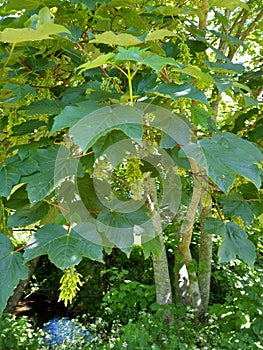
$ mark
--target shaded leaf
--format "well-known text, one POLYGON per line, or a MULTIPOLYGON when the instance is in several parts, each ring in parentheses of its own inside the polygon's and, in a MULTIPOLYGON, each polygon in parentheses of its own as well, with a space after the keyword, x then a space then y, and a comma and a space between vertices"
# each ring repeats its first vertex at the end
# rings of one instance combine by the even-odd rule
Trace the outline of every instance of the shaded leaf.
POLYGON ((190 84, 182 84, 168 83, 164 83, 166 84, 162 84, 155 89, 154 92, 161 94, 165 96, 168 96, 174 100, 172 101, 176 101, 180 98, 189 98, 194 100, 198 100, 202 102, 207 103, 207 99, 203 91, 199 90, 190 84))
POLYGON ((27 184, 27 188, 29 199, 31 203, 36 202, 41 200, 53 191, 58 184, 61 180, 68 176, 76 175, 78 170, 79 164, 78 160, 69 155, 69 150, 65 147, 52 146, 46 149, 37 149, 32 152, 31 159, 35 160, 39 165, 39 170, 35 173, 29 176, 23 177, 22 181, 27 184))
POLYGON ((256 164, 262 161, 263 156, 258 148, 253 144, 246 140, 242 139, 236 135, 231 133, 225 132, 226 133, 221 133, 214 136, 210 139, 203 139, 199 141, 199 144, 192 144, 186 145, 183 149, 187 157, 194 158, 198 163, 206 168, 208 172, 208 174, 217 185, 226 193, 232 184, 237 174, 246 178, 255 184, 259 188, 261 183, 260 170, 256 164))
POLYGON ((30 120, 28 121, 18 125, 13 126, 12 129, 13 135, 24 135, 30 133, 32 133, 40 127, 46 125, 47 125, 44 121, 38 120, 30 120))
POLYGON ((247 237, 247 235, 239 226, 232 222, 226 222, 226 232, 223 237, 223 240, 220 247, 218 251, 219 261, 220 263, 232 261, 237 256, 250 266, 252 269, 256 258, 255 246, 247 237))
POLYGON ((93 149, 95 157, 97 158, 102 155, 105 154, 112 165, 115 167, 123 160, 128 153, 134 154, 136 153, 136 149, 131 139, 126 136, 122 131, 117 130, 113 130, 106 135, 102 137, 94 144, 93 149))
POLYGON ((45 202, 40 202, 38 203, 37 203, 31 207, 29 205, 20 209, 17 209, 15 213, 12 215, 8 217, 7 226, 10 227, 14 227, 25 226, 34 223, 38 221, 47 214, 49 209, 49 205, 45 202))
POLYGON ((205 221, 204 230, 204 232, 209 234, 224 235, 226 232, 226 228, 225 223, 220 220, 216 219, 212 217, 207 217, 205 221))
POLYGON ((204 128, 207 128, 208 126, 208 122, 207 122, 210 116, 210 113, 206 111, 206 110, 199 106, 193 106, 191 109, 191 114, 193 122, 195 126, 199 126, 199 125, 204 128))
POLYGON ((112 210, 110 211, 101 211, 98 216, 97 221, 98 219, 98 230, 104 233, 107 239, 117 247, 121 249, 126 248, 132 247, 134 242, 133 232, 133 228, 134 224, 127 216, 121 213, 116 212, 112 210))
POLYGON ((242 218, 246 225, 249 225, 253 220, 253 214, 251 209, 249 203, 245 201, 243 197, 240 194, 236 193, 231 193, 229 194, 221 197, 221 198, 223 205, 223 212, 225 216, 231 217, 231 216, 235 217, 239 216, 242 218))
POLYGON ((7 83, 9 84, 6 84, 2 87, 6 90, 10 90, 12 92, 12 96, 4 100, 5 103, 9 103, 14 104, 19 101, 23 99, 27 94, 36 95, 36 92, 34 88, 27 84, 20 85, 12 83, 7 83))
POLYGON ((143 112, 139 109, 128 105, 124 106, 118 105, 120 106, 106 107, 89 114, 83 118, 70 129, 70 133, 73 137, 75 143, 79 145, 84 152, 95 144, 97 140, 111 130, 121 130, 128 136, 139 141, 141 140, 143 133, 142 120, 143 112))
POLYGON ((64 128, 71 127, 76 124, 79 120, 91 113, 99 109, 100 108, 96 102, 90 101, 84 101, 79 103, 75 106, 67 106, 62 110, 60 114, 55 117, 54 122, 54 123, 50 132, 50 134, 54 133, 56 131, 60 130, 64 128))
POLYGON ((18 184, 21 176, 30 174, 38 170, 38 163, 34 159, 28 158, 22 161, 18 156, 14 156, 7 159, 5 163, 0 164, 0 194, 6 197, 9 195, 13 186, 14 185, 18 184))
POLYGON ((0 268, 1 272, 0 277, 0 291, 1 289, 0 298, 0 315, 3 311, 9 298, 13 293, 14 289, 20 280, 26 279, 28 276, 28 266, 24 265, 24 261, 21 253, 17 252, 13 252, 13 245, 10 239, 4 234, 0 234, 0 268))
MULTIPOLYGON (((82 259, 82 257, 95 258, 96 253, 93 249, 91 253, 91 257, 89 257, 89 250, 92 245, 93 244, 85 239, 73 230, 69 233, 62 226, 48 224, 39 229, 30 239, 27 247, 25 248, 24 257, 26 261, 31 260, 38 256, 44 255, 48 255, 49 259, 53 263, 59 268, 63 270, 78 264, 82 259)), ((101 261, 102 253, 102 246, 99 253, 99 247, 97 251, 99 261, 101 261)))
POLYGON ((57 114, 63 109, 64 105, 60 100, 56 100, 42 99, 44 100, 36 101, 27 106, 24 106, 20 109, 27 111, 27 115, 31 116, 33 115, 42 114, 53 115, 57 114))
POLYGON ((176 62, 175 62, 174 58, 170 57, 157 56, 153 55, 154 56, 148 56, 143 59, 142 63, 149 66, 150 67, 157 72, 160 72, 162 68, 168 65, 175 65, 176 62))

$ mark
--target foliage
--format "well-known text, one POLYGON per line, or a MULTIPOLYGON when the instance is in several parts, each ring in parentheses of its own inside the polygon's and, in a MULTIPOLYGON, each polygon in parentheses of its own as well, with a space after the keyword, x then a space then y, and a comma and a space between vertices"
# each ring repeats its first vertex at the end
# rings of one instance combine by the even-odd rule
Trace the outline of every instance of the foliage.
POLYGON ((0 320, 0 348, 3 350, 14 350, 20 348, 26 350, 34 350, 38 349, 39 342, 38 335, 33 328, 32 324, 29 322, 28 318, 24 317, 17 318, 13 315, 3 314, 0 320))
MULTIPOLYGON (((44 254, 61 270, 73 269, 84 258, 104 263, 104 251, 110 253, 115 246, 129 256, 134 245, 140 244, 146 257, 152 255, 158 258, 162 251, 162 234, 157 234, 156 221, 150 213, 152 207, 157 208, 162 226, 173 226, 178 209, 186 215, 178 224, 184 231, 192 203, 188 191, 193 195, 198 188, 205 192, 212 207, 204 226, 209 234, 223 236, 218 253, 220 262, 229 262, 237 257, 244 260, 252 269, 256 258, 256 247, 259 239, 252 237, 262 222, 262 139, 262 89, 258 79, 262 70, 259 55, 262 39, 258 31, 263 13, 258 1, 202 1, 198 4, 192 1, 175 3, 143 0, 137 2, 68 0, 22 1, 8 0, 1 5, 0 42, 0 89, 1 93, 0 140, 0 228, 1 234, 0 269, 8 272, 0 276, 0 309, 1 313, 18 280, 26 278, 28 261, 44 254), (22 230, 33 232, 22 253, 14 250, 15 231, 22 230), (153 178, 158 199, 151 207, 152 198, 145 188, 153 178), (249 56, 249 62, 239 63, 242 56, 249 56), (130 166, 135 159, 136 168, 130 166)), ((205 206, 207 198, 198 198, 193 220, 199 216, 198 205, 205 206)), ((128 285, 141 296, 142 286, 132 282, 128 285)), ((191 275, 191 264, 184 254, 184 260, 191 275)), ((117 310, 117 300, 111 299, 113 309, 117 310)), ((174 249, 183 250, 177 242, 174 249)), ((112 286, 111 297, 117 293, 112 286)), ((127 291, 124 283, 122 293, 127 291)))
POLYGON ((119 271, 115 269, 115 274, 113 269, 111 269, 112 275, 110 278, 112 285, 109 290, 105 293, 100 306, 102 317, 110 323, 117 321, 124 325, 131 319, 136 320, 140 312, 149 310, 150 306, 155 300, 155 293, 154 286, 150 285, 145 285, 138 282, 129 280, 126 277, 129 271, 125 270, 119 271))

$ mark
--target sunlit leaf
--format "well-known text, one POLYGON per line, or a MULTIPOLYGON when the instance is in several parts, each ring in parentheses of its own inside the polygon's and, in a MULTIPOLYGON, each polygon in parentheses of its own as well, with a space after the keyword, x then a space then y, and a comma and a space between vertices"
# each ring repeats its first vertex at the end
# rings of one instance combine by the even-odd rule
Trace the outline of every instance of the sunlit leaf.
POLYGON ((107 54, 102 54, 93 60, 85 63, 78 67, 77 69, 79 73, 80 74, 84 72, 86 70, 94 68, 101 66, 105 64, 116 55, 113 53, 109 53, 107 54))
POLYGON ((89 42, 94 43, 101 43, 109 45, 117 45, 127 47, 137 45, 142 43, 143 42, 136 37, 130 34, 125 33, 115 34, 111 31, 107 31, 103 33, 95 35, 95 39, 93 39, 89 42))
POLYGON ((36 30, 31 28, 7 28, 3 30, 5 31, 0 32, 0 42, 6 42, 15 44, 24 42, 29 41, 33 41, 46 39, 50 39, 52 35, 58 34, 63 32, 66 33, 70 33, 68 29, 61 25, 56 24, 52 23, 45 23, 38 26, 36 30))

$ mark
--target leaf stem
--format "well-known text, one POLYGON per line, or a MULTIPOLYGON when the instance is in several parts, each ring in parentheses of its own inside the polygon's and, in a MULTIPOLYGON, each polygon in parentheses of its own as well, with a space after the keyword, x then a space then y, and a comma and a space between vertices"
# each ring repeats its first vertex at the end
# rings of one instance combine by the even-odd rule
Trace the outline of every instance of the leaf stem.
POLYGON ((127 62, 127 75, 128 81, 129 91, 130 101, 133 105, 133 95, 132 84, 132 80, 134 75, 131 75, 130 66, 130 62, 127 62))
POLYGON ((4 72, 7 66, 7 65, 9 62, 12 56, 16 43, 13 43, 11 47, 11 49, 9 53, 9 55, 0 71, 0 75, 2 75, 4 72))

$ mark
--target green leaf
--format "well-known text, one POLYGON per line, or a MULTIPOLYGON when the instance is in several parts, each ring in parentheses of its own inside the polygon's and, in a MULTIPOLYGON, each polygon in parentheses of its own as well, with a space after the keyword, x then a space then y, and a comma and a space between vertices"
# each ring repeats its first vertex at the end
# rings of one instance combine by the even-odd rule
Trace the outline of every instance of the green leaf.
POLYGON ((226 63, 218 62, 211 62, 206 60, 205 62, 209 68, 215 72, 220 73, 227 73, 225 74, 234 73, 241 74, 244 70, 244 66, 241 64, 235 64, 230 62, 226 63))
POLYGON ((114 53, 109 53, 107 54, 102 54, 93 60, 85 63, 81 65, 77 68, 78 73, 80 74, 89 69, 95 68, 103 65, 104 64, 108 63, 115 55, 114 53), (79 70, 80 68, 80 72, 79 70))
POLYGON ((191 129, 190 125, 188 121, 165 109, 161 108, 155 111, 151 111, 151 107, 147 112, 152 113, 155 117, 153 121, 151 126, 155 127, 162 130, 162 134, 161 147, 164 148, 173 148, 178 145, 183 146, 181 145, 186 145, 190 142, 191 136, 191 129))
POLYGON ((31 159, 37 161, 39 165, 39 171, 29 176, 22 177, 24 178, 21 180, 27 184, 27 188, 29 199, 31 203, 39 201, 46 197, 46 196, 52 192, 61 180, 69 176, 76 175, 77 171, 79 165, 78 160, 69 155, 69 150, 65 147, 52 146, 46 149, 37 149, 32 152, 31 159))
MULTIPOLYGON (((8 11, 13 10, 24 10, 22 9, 31 10, 35 10, 41 6, 43 6, 43 1, 41 0, 10 0, 6 3, 5 7, 8 11)), ((44 2, 46 6, 50 6, 51 7, 59 4, 59 0, 45 0, 44 2)))
POLYGON ((216 219, 212 217, 209 217, 205 219, 204 232, 209 234, 224 235, 226 232, 226 228, 225 223, 220 220, 216 219))
POLYGON ((92 260, 96 261, 103 262, 103 257, 102 238, 100 233, 98 232, 95 220, 91 220, 88 222, 84 222, 74 227, 74 231, 78 233, 84 240, 85 244, 83 248, 83 252, 85 257, 87 257, 92 260))
POLYGON ((143 131, 142 124, 143 111, 135 107, 129 106, 128 105, 124 106, 118 105, 120 106, 106 107, 89 114, 83 118, 70 129, 70 133, 73 137, 75 143, 80 146, 83 151, 84 152, 94 145, 97 140, 111 130, 121 130, 128 136, 139 141, 142 139, 143 131))
POLYGON ((210 139, 203 139, 199 141, 199 144, 189 144, 182 148, 188 157, 193 158, 201 165, 207 169, 208 174, 217 185, 221 189, 226 193, 235 179, 236 175, 240 175, 246 178, 255 184, 257 188, 260 188, 261 181, 260 170, 256 164, 262 162, 263 156, 258 148, 253 144, 246 140, 242 139, 236 135, 231 133, 226 132, 215 135, 210 139))
POLYGON ((30 120, 28 121, 23 123, 12 127, 12 131, 13 135, 24 135, 30 133, 32 133, 40 127, 46 125, 44 126, 48 125, 43 121, 39 120, 30 120))
POLYGON ((17 102, 18 102, 23 99, 26 95, 30 94, 32 95, 36 95, 36 92, 34 88, 27 84, 20 85, 11 83, 7 83, 2 87, 6 90, 8 90, 12 92, 12 96, 4 100, 5 103, 9 103, 14 104, 17 102))
POLYGON ((234 192, 227 195, 222 196, 221 198, 223 205, 223 212, 225 216, 232 217, 230 216, 235 217, 239 216, 242 218, 246 225, 249 225, 253 220, 253 214, 249 204, 244 199, 240 194, 234 192))
POLYGON ((94 187, 94 183, 97 189, 98 188, 103 188, 103 186, 102 181, 94 179, 87 174, 85 174, 85 176, 81 178, 78 178, 77 187, 78 185, 79 194, 86 208, 92 212, 96 212, 101 210, 105 210, 106 208, 101 201, 98 196, 98 194, 94 187))
POLYGON ((214 84, 215 82, 211 75, 208 73, 203 72, 199 67, 191 65, 183 68, 174 68, 174 72, 175 71, 192 76, 192 77, 196 78, 196 79, 208 84, 214 84))
POLYGON ((142 244, 143 251, 145 259, 149 258, 151 254, 153 254, 158 257, 160 257, 162 253, 162 246, 159 238, 158 236, 154 238, 154 239, 146 241, 146 242, 142 244))
POLYGON ((12 215, 8 217, 7 226, 10 227, 16 227, 29 225, 38 221, 47 214, 49 209, 49 205, 45 202, 41 202, 37 203, 31 207, 29 205, 20 209, 17 209, 15 213, 12 215))
POLYGON ((66 106, 59 115, 55 116, 54 123, 50 132, 50 135, 54 133, 56 131, 60 130, 64 128, 71 127, 76 124, 79 120, 91 113, 101 108, 102 107, 99 107, 97 103, 92 101, 84 101, 79 103, 75 106, 66 106))
POLYGON ((100 212, 97 219, 98 221, 98 230, 104 233, 107 239, 117 247, 121 249, 122 248, 128 248, 133 246, 134 240, 133 231, 134 223, 124 214, 113 211, 114 210, 108 211, 105 210, 100 212))
POLYGON ((94 144, 93 148, 95 159, 104 154, 106 155, 111 164, 115 167, 123 160, 128 153, 132 154, 136 154, 136 149, 131 139, 126 136, 122 131, 117 130, 113 130, 106 135, 102 137, 94 144))
POLYGON ((64 26, 52 23, 46 23, 37 25, 37 29, 27 28, 7 28, 3 30, 5 31, 0 32, 0 42, 14 43, 15 44, 24 42, 29 41, 36 41, 46 39, 52 39, 51 35, 62 33, 70 33, 70 31, 66 28, 64 26))
POLYGON ((210 113, 206 111, 206 110, 199 106, 193 106, 191 109, 191 114, 193 122, 195 126, 199 126, 199 125, 204 128, 207 128, 208 126, 208 122, 207 122, 210 117, 210 113))
MULTIPOLYGON (((62 226, 48 224, 39 229, 30 239, 28 245, 25 249, 24 255, 25 261, 29 261, 38 256, 44 255, 48 255, 49 259, 53 263, 59 268, 63 270, 78 264, 82 259, 82 257, 89 257, 89 254, 93 259, 96 254, 91 242, 84 238, 73 230, 69 233, 62 226), (91 246, 93 250, 90 254, 89 252, 91 246)), ((99 247, 97 253, 98 258, 100 262, 103 254, 99 252, 99 247)), ((101 251, 102 252, 102 247, 100 247, 101 251)))
POLYGON ((180 177, 176 172, 174 168, 170 168, 167 173, 165 177, 165 179, 163 179, 163 193, 162 193, 160 206, 163 207, 168 207, 171 212, 175 214, 178 210, 181 202, 182 186, 180 177))
POLYGON ((142 56, 143 54, 147 49, 148 48, 141 49, 137 47, 131 47, 127 49, 123 47, 118 47, 118 52, 115 56, 113 60, 114 63, 118 63, 124 61, 138 62, 142 62, 143 60, 142 56))
POLYGON ((170 57, 157 56, 153 55, 152 56, 148 56, 143 59, 142 63, 149 66, 150 67, 157 72, 160 72, 162 68, 168 65, 175 65, 176 62, 175 62, 174 58, 170 57))
POLYGON ((26 111, 28 116, 38 115, 42 114, 47 115, 53 115, 57 114, 63 109, 64 105, 60 100, 56 100, 42 99, 43 100, 33 102, 30 105, 21 107, 20 109, 26 111))
POLYGON ((13 186, 14 185, 18 184, 21 176, 30 174, 38 170, 38 166, 37 162, 33 159, 29 159, 21 160, 18 156, 14 156, 7 159, 5 163, 0 164, 0 194, 6 197, 9 195, 13 186))
POLYGON ((177 101, 180 98, 189 98, 194 100, 198 100, 202 102, 207 103, 207 99, 203 91, 199 90, 190 84, 181 84, 169 83, 165 83, 157 87, 154 91, 155 92, 164 96, 168 96, 168 97, 172 98, 173 101, 177 101))
POLYGON ((20 280, 25 280, 28 276, 28 269, 26 265, 24 265, 24 261, 21 253, 17 252, 13 252, 13 246, 11 241, 5 234, 0 234, 0 268, 1 272, 0 277, 0 314, 2 314, 7 302, 9 297, 13 294, 14 289, 20 280))
POLYGON ((103 33, 95 35, 95 39, 90 40, 91 43, 97 43, 111 45, 123 46, 125 47, 134 46, 142 43, 143 42, 136 37, 130 34, 125 33, 115 34, 111 31, 107 31, 103 33))
POLYGON ((30 204, 26 190, 26 185, 24 184, 23 183, 22 187, 20 183, 19 185, 15 186, 10 197, 5 203, 6 207, 12 209, 23 209, 21 208, 26 207, 30 204))
POLYGON ((173 32, 169 30, 165 29, 157 29, 159 30, 155 30, 148 33, 145 40, 147 41, 145 42, 149 41, 162 40, 166 37, 173 37, 177 35, 173 32))
POLYGON ((249 11, 250 9, 248 5, 242 1, 240 0, 209 0, 209 7, 227 8, 228 9, 232 11, 236 9, 237 7, 241 7, 246 9, 249 11))
POLYGON ((218 252, 219 259, 219 263, 228 262, 236 258, 237 256, 250 266, 252 269, 256 258, 255 245, 247 238, 247 234, 237 225, 231 222, 226 222, 226 232, 224 236, 223 235, 223 240, 218 252))

